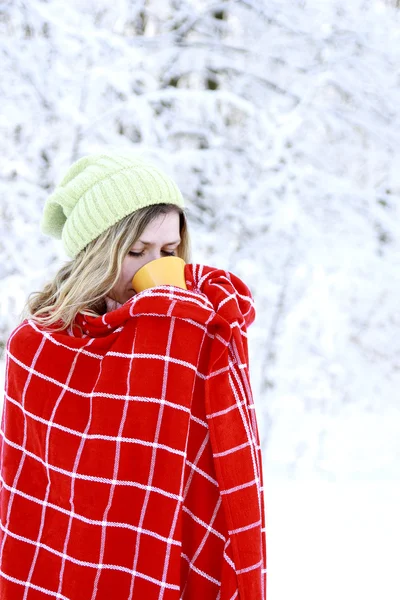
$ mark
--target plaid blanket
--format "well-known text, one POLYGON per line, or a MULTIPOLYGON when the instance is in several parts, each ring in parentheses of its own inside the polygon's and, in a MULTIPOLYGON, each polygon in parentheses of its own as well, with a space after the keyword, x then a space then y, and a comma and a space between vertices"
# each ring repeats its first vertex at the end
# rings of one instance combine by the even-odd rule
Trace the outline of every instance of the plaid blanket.
POLYGON ((242 280, 227 272, 197 265, 185 266, 188 291, 166 285, 141 292, 118 309, 96 318, 78 315, 73 328, 60 332, 44 331, 27 319, 11 334, 7 346, 6 385, 1 431, 0 554, 0 598, 9 600, 51 597, 67 600, 182 600, 263 600, 265 596, 265 529, 260 447, 249 379, 246 327, 254 320, 253 300, 242 280))

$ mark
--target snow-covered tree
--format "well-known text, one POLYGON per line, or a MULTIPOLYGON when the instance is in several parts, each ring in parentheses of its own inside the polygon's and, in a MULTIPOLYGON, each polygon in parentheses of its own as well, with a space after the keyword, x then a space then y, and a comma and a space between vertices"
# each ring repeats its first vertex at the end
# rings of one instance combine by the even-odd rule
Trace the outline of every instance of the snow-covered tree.
POLYGON ((253 382, 268 472, 297 476, 317 473, 322 477, 400 474, 395 456, 400 450, 396 426, 400 421, 395 392, 400 384, 400 345, 397 331, 400 321, 396 293, 400 285, 399 163, 397 149, 400 130, 398 56, 400 48, 399 11, 381 0, 301 0, 227 0, 215 3, 208 0, 69 0, 8 0, 0 6, 1 97, 0 232, 0 334, 3 347, 29 292, 40 287, 66 259, 57 243, 40 235, 39 224, 44 200, 72 161, 84 154, 112 146, 133 149, 163 167, 176 179, 186 197, 193 236, 194 260, 230 269, 247 281, 256 299, 258 318, 250 333, 253 382))

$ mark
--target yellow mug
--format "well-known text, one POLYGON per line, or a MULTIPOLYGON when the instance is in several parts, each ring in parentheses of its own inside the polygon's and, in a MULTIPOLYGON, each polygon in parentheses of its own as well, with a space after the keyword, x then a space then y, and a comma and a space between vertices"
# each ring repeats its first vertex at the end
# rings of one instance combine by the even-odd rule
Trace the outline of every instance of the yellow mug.
POLYGON ((132 280, 132 287, 136 292, 140 292, 146 289, 161 285, 172 285, 183 289, 187 289, 184 274, 184 269, 185 263, 183 259, 174 256, 160 258, 149 262, 139 269, 134 276, 132 280))

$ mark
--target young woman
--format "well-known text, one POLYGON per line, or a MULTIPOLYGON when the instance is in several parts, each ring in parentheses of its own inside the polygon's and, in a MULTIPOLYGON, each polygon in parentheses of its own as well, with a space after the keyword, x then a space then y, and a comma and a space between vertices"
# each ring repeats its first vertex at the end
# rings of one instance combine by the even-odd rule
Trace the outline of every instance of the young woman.
POLYGON ((189 237, 182 195, 174 182, 159 169, 127 154, 111 153, 84 157, 74 164, 45 204, 41 230, 62 240, 70 261, 59 270, 52 282, 29 298, 27 318, 12 332, 7 345, 6 389, 2 422, 0 516, 0 597, 9 599, 54 597, 72 600, 107 599, 265 599, 265 530, 260 447, 249 378, 246 330, 255 317, 250 291, 235 275, 220 270, 189 263, 189 237), (178 256, 184 259, 187 290, 164 284, 135 294, 131 279, 144 264, 166 256, 178 256))

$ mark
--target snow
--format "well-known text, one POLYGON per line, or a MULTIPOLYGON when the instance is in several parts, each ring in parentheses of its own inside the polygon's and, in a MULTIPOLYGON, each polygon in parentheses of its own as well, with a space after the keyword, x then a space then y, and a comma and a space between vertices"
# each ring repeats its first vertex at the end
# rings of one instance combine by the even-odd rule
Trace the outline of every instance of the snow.
POLYGON ((292 598, 399 598, 394 564, 399 536, 400 428, 400 350, 398 297, 400 290, 400 163, 397 143, 400 138, 398 60, 400 48, 400 13, 389 0, 267 0, 228 0, 217 5, 209 0, 86 1, 36 0, 24 4, 7 0, 0 11, 2 77, 0 83, 0 353, 19 318, 28 294, 42 287, 67 258, 58 243, 39 234, 39 225, 44 201, 71 162, 84 154, 112 147, 129 148, 157 163, 175 178, 186 199, 196 261, 227 268, 244 279, 254 294, 258 316, 249 333, 252 382, 263 448, 269 531, 269 600, 292 598))
POLYGON ((345 484, 316 482, 285 482, 273 482, 267 491, 268 581, 267 597, 271 600, 321 600, 352 600, 356 598, 395 600, 399 599, 400 587, 398 576, 398 565, 400 530, 400 519, 398 512, 400 497, 400 485, 394 482, 374 483, 349 482, 345 484))

